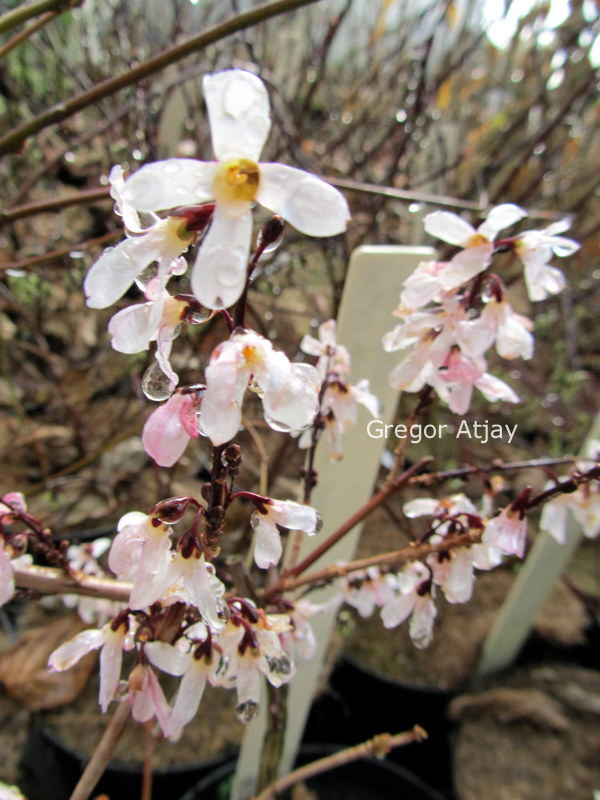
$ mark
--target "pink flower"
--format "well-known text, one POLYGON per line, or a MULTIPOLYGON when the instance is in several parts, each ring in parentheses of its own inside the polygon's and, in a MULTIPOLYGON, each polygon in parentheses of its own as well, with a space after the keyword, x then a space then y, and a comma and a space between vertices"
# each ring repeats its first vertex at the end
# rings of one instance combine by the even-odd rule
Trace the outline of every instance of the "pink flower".
POLYGON ((431 584, 429 572, 425 565, 418 562, 409 564, 393 577, 395 584, 395 591, 393 595, 381 609, 381 617, 385 628, 392 628, 396 627, 410 617, 409 634, 415 646, 420 649, 428 647, 432 640, 433 634, 433 625, 437 612, 434 601, 434 588, 431 584))
POLYGON ((135 666, 128 679, 128 701, 130 705, 133 719, 139 722, 147 722, 155 716, 164 735, 168 735, 168 724, 171 711, 154 671, 149 665, 141 663, 135 666))
POLYGON ((68 669, 85 655, 93 650, 101 648, 100 659, 100 680, 99 703, 104 713, 114 696, 120 681, 122 658, 122 653, 126 645, 127 621, 119 622, 117 618, 100 629, 92 629, 84 630, 72 639, 58 647, 50 656, 48 663, 51 671, 63 671, 68 669), (116 623, 116 630, 112 627, 116 623))
POLYGON ((426 232, 448 243, 464 248, 462 252, 455 256, 439 273, 440 286, 446 291, 457 287, 467 282, 489 265, 493 252, 493 242, 499 231, 515 223, 528 215, 524 210, 513 204, 502 204, 491 209, 483 223, 476 229, 456 214, 446 211, 437 211, 427 215, 424 221, 426 232))
POLYGON ((317 370, 308 364, 291 364, 283 352, 274 350, 270 342, 254 332, 244 331, 233 335, 214 350, 206 371, 206 391, 202 399, 200 425, 202 429, 216 447, 233 438, 241 426, 241 408, 245 391, 249 385, 261 398, 267 423, 275 430, 286 431, 303 430, 311 425, 317 411, 320 382, 317 370))
POLYGON ((515 313, 509 303, 504 301, 500 302, 491 299, 485 306, 481 314, 477 319, 461 322, 459 326, 459 344, 464 353, 469 356, 480 356, 495 342, 496 350, 501 357, 508 359, 520 358, 529 359, 533 357, 534 341, 531 332, 533 325, 529 319, 519 314, 515 313))
POLYGON ((571 255, 579 249, 580 245, 573 240, 558 235, 570 227, 570 220, 563 220, 553 224, 541 231, 526 231, 518 235, 515 245, 515 250, 525 266, 524 274, 529 297, 533 302, 545 299, 549 295, 559 294, 565 287, 566 282, 562 272, 548 264, 553 256, 565 257, 571 255))
POLYGON ((497 548, 506 555, 516 555, 520 558, 524 557, 527 537, 527 525, 526 518, 518 511, 514 511, 508 505, 500 514, 487 523, 482 538, 482 542, 497 548))
POLYGON ((147 419, 142 432, 142 440, 145 451, 162 467, 172 467, 183 454, 190 439, 199 437, 196 408, 197 404, 197 398, 195 393, 177 391, 163 404, 156 409, 147 419))
POLYGON ((321 523, 320 515, 314 508, 291 501, 269 500, 254 509, 251 518, 251 523, 256 533, 256 540, 254 552, 255 563, 261 568, 266 568, 279 562, 282 554, 282 546, 278 526, 294 530, 301 530, 309 535, 313 535, 320 529, 321 523))
POLYGON ((309 355, 318 356, 317 368, 322 382, 330 371, 340 374, 350 372, 350 356, 347 349, 342 345, 336 343, 336 321, 332 319, 319 326, 319 340, 307 333, 303 338, 300 344, 300 349, 309 355))

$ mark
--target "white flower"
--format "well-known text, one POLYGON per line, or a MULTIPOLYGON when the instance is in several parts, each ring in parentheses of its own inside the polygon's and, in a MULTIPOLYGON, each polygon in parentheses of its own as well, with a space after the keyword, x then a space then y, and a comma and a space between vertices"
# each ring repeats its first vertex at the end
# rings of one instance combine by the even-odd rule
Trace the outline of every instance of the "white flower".
POLYGON ((241 425, 241 407, 245 391, 248 385, 261 397, 266 421, 273 429, 283 431, 301 430, 311 425, 318 410, 319 376, 315 368, 307 364, 290 363, 284 353, 274 350, 270 342, 257 334, 245 331, 233 335, 214 350, 205 373, 207 387, 202 400, 200 422, 201 428, 215 446, 225 443, 234 437, 241 425))
POLYGON ((531 332, 533 325, 529 319, 515 312, 508 302, 502 301, 490 300, 485 306, 481 314, 477 319, 459 322, 459 343, 462 350, 469 356, 476 356, 481 355, 495 342, 496 350, 501 357, 508 359, 520 358, 529 359, 533 357, 534 341, 531 332))
POLYGON ((257 535, 254 553, 255 563, 261 568, 266 568, 279 562, 282 554, 282 546, 277 525, 293 530, 301 530, 309 535, 313 535, 319 530, 321 523, 320 515, 314 508, 291 501, 268 500, 256 507, 251 516, 251 523, 257 535))
MULTIPOLYGON (((224 631, 215 638, 215 642, 222 652, 222 660, 215 672, 214 684, 229 688, 236 687, 238 703, 235 714, 241 722, 247 722, 256 716, 259 707, 260 691, 260 673, 264 675, 273 686, 278 687, 290 681, 295 673, 295 666, 283 648, 279 635, 291 629, 289 616, 283 614, 266 615, 261 611, 256 611, 252 614, 236 608, 234 603, 232 609, 233 614, 224 631)), ((245 600, 246 609, 253 610, 251 601, 245 600)))
POLYGON ((502 204, 491 209, 483 223, 476 229, 456 214, 446 211, 437 211, 427 215, 424 220, 425 230, 432 235, 447 242, 465 249, 454 257, 437 275, 441 286, 445 290, 453 289, 468 281, 489 265, 493 252, 493 242, 499 231, 515 223, 528 215, 524 210, 513 204, 502 204))
POLYGON ((556 268, 548 265, 553 256, 565 257, 571 255, 578 250, 580 246, 576 241, 558 235, 570 227, 570 220, 562 220, 540 231, 526 231, 519 235, 515 244, 515 250, 525 266, 524 275, 529 296, 532 301, 539 301, 544 299, 548 296, 560 293, 565 287, 566 283, 563 273, 556 268))
POLYGON ((433 634, 433 626, 437 611, 434 601, 434 587, 430 585, 429 570, 420 561, 406 565, 400 572, 393 576, 395 583, 395 592, 381 609, 381 617, 385 628, 395 628, 410 616, 409 634, 415 646, 420 649, 428 647, 432 640, 433 634))
POLYGON ((211 226, 199 249, 191 280, 193 292, 204 306, 215 309, 229 307, 238 300, 245 286, 252 229, 251 207, 255 201, 286 220, 301 232, 313 236, 331 236, 344 232, 349 216, 347 203, 338 191, 323 181, 299 169, 272 163, 257 163, 270 128, 268 92, 260 79, 251 73, 240 70, 230 70, 206 76, 203 83, 210 124, 213 147, 218 162, 202 162, 191 159, 170 159, 144 166, 126 181, 123 194, 126 203, 145 213, 215 199, 216 207, 211 226))
POLYGON ((332 319, 319 326, 319 340, 307 333, 303 338, 300 344, 300 349, 307 354, 320 357, 316 366, 322 381, 326 379, 327 374, 331 372, 342 374, 350 371, 350 356, 347 349, 342 345, 336 343, 336 321, 332 319))
POLYGON ((115 247, 106 249, 102 255, 89 270, 84 282, 87 306, 94 308, 105 308, 116 302, 129 288, 137 277, 154 261, 158 262, 158 279, 163 286, 175 260, 176 264, 174 268, 180 275, 182 262, 177 259, 195 239, 196 233, 188 230, 185 218, 176 216, 156 220, 149 228, 142 229, 136 212, 123 197, 123 184, 121 167, 113 167, 110 176, 113 197, 117 200, 117 206, 123 217, 127 230, 133 234, 115 247))
POLYGON ((48 662, 51 671, 63 671, 68 669, 81 659, 86 654, 96 649, 102 648, 100 655, 100 679, 99 702, 104 713, 114 696, 118 686, 120 678, 123 651, 125 647, 127 628, 125 623, 117 623, 116 629, 113 628, 114 620, 99 629, 89 629, 83 631, 70 640, 58 647, 50 656, 48 662))
POLYGON ((487 523, 482 538, 483 543, 496 547, 503 553, 507 555, 515 555, 522 559, 525 551, 527 536, 527 522, 525 517, 518 511, 511 510, 511 506, 506 506, 500 514, 487 523))

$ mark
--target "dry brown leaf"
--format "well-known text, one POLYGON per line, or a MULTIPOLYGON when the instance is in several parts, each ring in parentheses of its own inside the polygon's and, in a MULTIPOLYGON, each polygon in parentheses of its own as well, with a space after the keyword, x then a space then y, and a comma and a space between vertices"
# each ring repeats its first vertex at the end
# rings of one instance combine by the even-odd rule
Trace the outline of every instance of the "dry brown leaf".
POLYGON ((0 654, 0 680, 4 685, 8 694, 31 710, 49 709, 69 704, 82 692, 96 663, 97 656, 95 652, 88 654, 69 670, 62 673, 50 673, 47 664, 50 654, 61 644, 68 640, 87 627, 76 615, 67 615, 45 626, 31 629, 22 634, 14 645, 0 654))

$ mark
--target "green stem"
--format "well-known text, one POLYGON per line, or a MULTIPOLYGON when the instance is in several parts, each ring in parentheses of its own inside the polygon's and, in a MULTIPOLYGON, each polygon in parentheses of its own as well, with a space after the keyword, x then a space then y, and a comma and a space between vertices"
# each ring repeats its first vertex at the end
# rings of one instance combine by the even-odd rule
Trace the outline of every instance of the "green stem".
POLYGON ((150 58, 121 75, 107 79, 70 99, 55 105, 33 118, 21 124, 0 139, 0 155, 15 151, 27 138, 48 126, 59 122, 94 103, 163 69, 167 66, 232 34, 253 26, 272 17, 320 1, 318 0, 278 0, 260 6, 236 16, 196 36, 190 38, 150 58))
POLYGON ((31 18, 39 15, 48 11, 65 10, 65 7, 70 7, 81 4, 82 0, 75 2, 72 0, 38 0, 26 6, 21 6, 7 13, 0 17, 0 34, 15 27, 31 18))

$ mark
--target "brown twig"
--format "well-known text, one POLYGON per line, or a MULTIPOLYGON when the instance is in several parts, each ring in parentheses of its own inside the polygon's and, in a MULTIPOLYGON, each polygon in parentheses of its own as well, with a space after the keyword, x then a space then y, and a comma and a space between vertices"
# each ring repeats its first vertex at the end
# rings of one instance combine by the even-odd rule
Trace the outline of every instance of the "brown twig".
POLYGON ((0 34, 15 27, 33 17, 48 11, 55 11, 60 12, 76 5, 80 5, 84 0, 38 0, 28 5, 22 5, 8 12, 0 17, 0 34))
POLYGON ((308 568, 353 528, 389 497, 393 493, 408 483, 409 479, 431 461, 431 457, 424 457, 418 461, 394 480, 385 486, 336 530, 304 559, 299 563, 285 572, 279 582, 269 589, 269 596, 281 588, 281 584, 285 579, 298 576, 308 568))
POLYGON ((322 773, 339 767, 364 757, 375 756, 382 759, 391 749, 427 739, 427 734, 425 730, 416 724, 412 730, 394 735, 382 733, 358 745, 338 752, 313 762, 295 770, 274 782, 255 797, 255 800, 274 800, 278 794, 300 782, 322 773))
POLYGON ((504 462, 496 459, 491 465, 483 466, 465 466, 412 477, 409 481, 409 485, 427 486, 455 478, 463 478, 472 475, 484 473, 512 471, 531 468, 555 466, 566 464, 572 464, 578 461, 594 460, 567 456, 556 458, 543 458, 514 462, 504 462))
POLYGON ((77 112, 157 72, 191 54, 199 51, 232 34, 284 13, 320 1, 318 0, 277 0, 249 10, 163 51, 122 74, 102 81, 77 95, 57 104, 19 125, 0 139, 0 154, 15 152, 27 138, 49 126, 65 119, 77 112))
POLYGON ((155 740, 153 734, 153 721, 151 720, 144 724, 144 754, 141 797, 140 800, 152 800, 152 788, 153 766, 154 748, 155 740))
POLYGON ((31 215, 48 211, 53 211, 76 205, 111 199, 109 187, 97 187, 92 189, 84 190, 64 195, 60 195, 50 198, 36 201, 0 211, 0 224, 4 224, 31 215))
POLYGON ((122 702, 118 707, 107 726, 69 800, 88 800, 89 797, 110 760, 112 754, 129 718, 130 708, 127 702, 122 702))
POLYGON ((352 572, 360 571, 372 566, 396 566, 413 561, 420 560, 433 553, 450 551, 455 548, 476 544, 481 541, 481 531, 446 537, 437 543, 413 544, 406 547, 396 550, 347 562, 343 564, 334 564, 304 576, 296 578, 282 578, 277 587, 279 592, 292 590, 309 584, 321 584, 346 575, 352 572))
POLYGON ((132 584, 108 578, 101 578, 81 574, 77 579, 67 575, 61 569, 34 565, 24 566, 13 564, 15 586, 44 594, 74 594, 95 597, 124 602, 128 601, 132 588, 132 584))
POLYGON ((87 249, 96 245, 103 244, 124 235, 124 229, 120 228, 107 234, 78 243, 73 244, 48 253, 23 259, 17 261, 0 264, 0 270, 14 270, 21 269, 60 259, 68 255, 73 252, 87 249))
POLYGON ((41 16, 33 23, 22 31, 17 34, 7 42, 0 49, 0 61, 9 53, 34 33, 42 28, 49 22, 60 14, 60 11, 49 11, 41 16))

